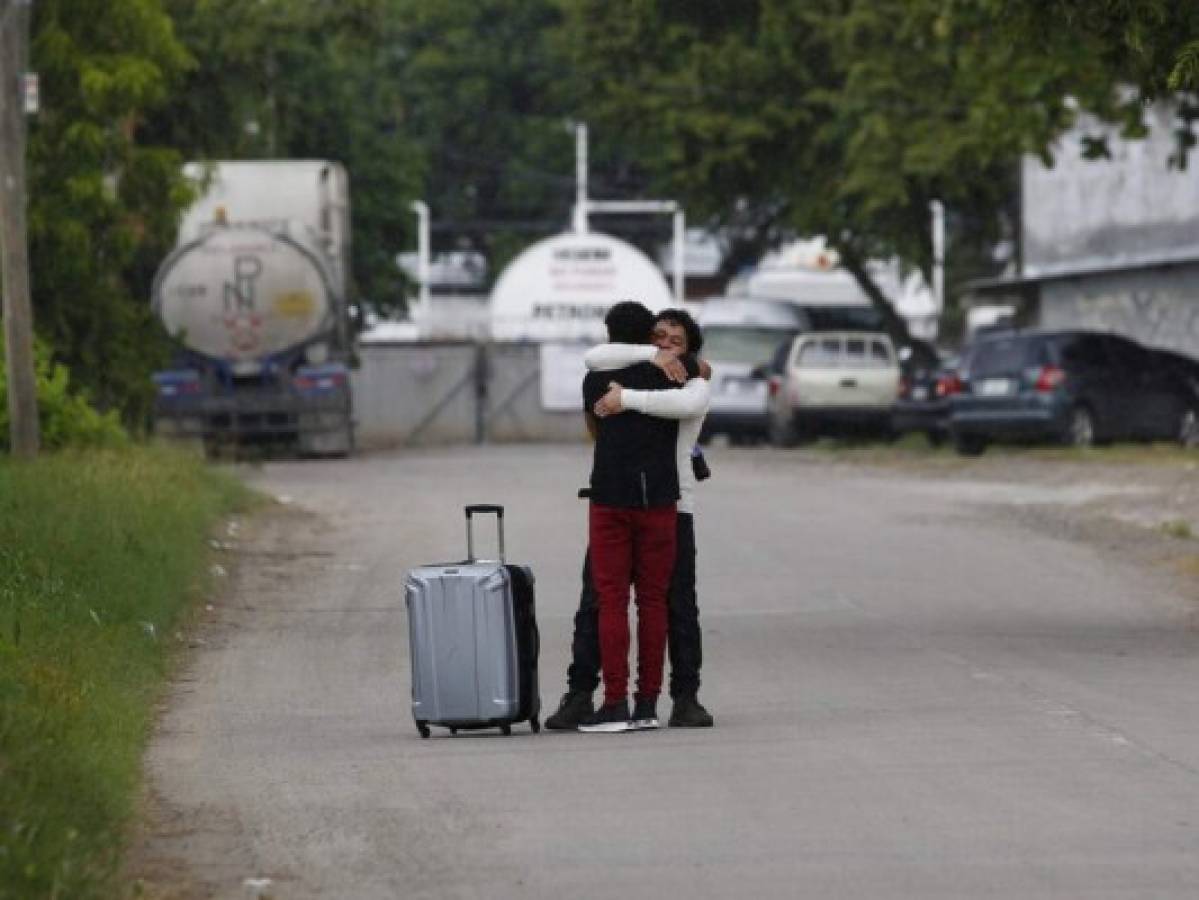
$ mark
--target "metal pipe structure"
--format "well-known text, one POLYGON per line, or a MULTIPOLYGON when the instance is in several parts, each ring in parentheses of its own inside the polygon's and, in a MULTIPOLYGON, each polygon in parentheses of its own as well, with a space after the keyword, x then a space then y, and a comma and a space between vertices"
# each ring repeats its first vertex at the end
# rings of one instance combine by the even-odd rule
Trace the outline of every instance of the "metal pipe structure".
POLYGON ((574 231, 579 234, 587 234, 589 229, 588 218, 589 209, 588 190, 588 127, 584 122, 575 125, 576 143, 576 203, 574 209, 573 223, 574 231))
POLYGON ((933 279, 933 291, 938 319, 943 314, 945 307, 944 284, 945 228, 944 207, 941 201, 933 200, 930 204, 932 219, 933 279))
POLYGON ((673 216, 673 277, 675 301, 682 304, 685 295, 684 286, 685 215, 681 206, 675 201, 591 201, 588 197, 588 126, 584 123, 577 123, 575 127, 576 141, 576 201, 573 212, 573 230, 578 234, 586 234, 589 230, 589 214, 594 213, 632 214, 649 213, 668 214, 673 216))
POLYGON ((680 206, 673 214, 673 277, 675 302, 681 305, 685 298, 684 286, 685 272, 685 213, 680 206))
POLYGON ((683 302, 685 295, 684 251, 685 245, 685 212, 677 201, 593 201, 589 203, 589 210, 594 213, 625 214, 651 213, 673 215, 673 283, 675 299, 678 303, 683 302))
POLYGON ((410 203, 410 209, 418 216, 418 279, 420 284, 419 295, 419 305, 421 310, 422 318, 427 318, 430 312, 431 280, 431 241, 430 208, 425 202, 417 200, 410 203))

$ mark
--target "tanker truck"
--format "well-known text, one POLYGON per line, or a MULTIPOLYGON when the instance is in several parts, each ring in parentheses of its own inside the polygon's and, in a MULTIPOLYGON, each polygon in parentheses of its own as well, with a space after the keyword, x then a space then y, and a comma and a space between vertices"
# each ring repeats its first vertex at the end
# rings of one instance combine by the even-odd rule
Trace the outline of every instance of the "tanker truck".
POLYGON ((184 213, 176 247, 155 274, 152 308, 178 348, 170 370, 155 373, 154 431, 167 438, 201 440, 210 451, 225 445, 291 443, 302 455, 350 455, 353 439, 347 310, 350 249, 348 181, 343 166, 332 161, 286 161, 188 163, 184 173, 198 184, 200 199, 184 213))

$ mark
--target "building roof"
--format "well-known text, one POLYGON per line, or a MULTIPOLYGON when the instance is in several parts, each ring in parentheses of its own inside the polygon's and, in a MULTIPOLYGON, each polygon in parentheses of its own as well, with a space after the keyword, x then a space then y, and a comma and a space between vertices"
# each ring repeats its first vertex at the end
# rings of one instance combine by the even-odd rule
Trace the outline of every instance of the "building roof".
POLYGON ((971 280, 964 285, 967 289, 983 293, 996 293, 1050 281, 1112 274, 1178 265, 1199 263, 1199 251, 1191 249, 1128 257, 1104 263, 1089 260, 1076 263, 1065 263, 1030 268, 1018 276, 1010 275, 971 280))

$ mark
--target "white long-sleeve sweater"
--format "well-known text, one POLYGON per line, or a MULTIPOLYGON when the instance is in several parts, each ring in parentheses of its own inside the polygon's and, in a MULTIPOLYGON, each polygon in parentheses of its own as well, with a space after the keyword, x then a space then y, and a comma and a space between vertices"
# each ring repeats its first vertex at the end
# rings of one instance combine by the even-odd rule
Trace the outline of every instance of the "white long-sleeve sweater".
MULTIPOLYGON (((698 439, 710 400, 710 387, 708 381, 700 376, 688 380, 681 389, 651 390, 621 389, 622 404, 626 409, 661 418, 675 419, 679 421, 676 457, 680 489, 679 511, 690 514, 694 513, 694 492, 696 481, 691 462, 691 452, 698 439)), ((592 348, 585 354, 584 361, 589 370, 610 371, 653 359, 659 349, 652 345, 605 343, 592 348)))

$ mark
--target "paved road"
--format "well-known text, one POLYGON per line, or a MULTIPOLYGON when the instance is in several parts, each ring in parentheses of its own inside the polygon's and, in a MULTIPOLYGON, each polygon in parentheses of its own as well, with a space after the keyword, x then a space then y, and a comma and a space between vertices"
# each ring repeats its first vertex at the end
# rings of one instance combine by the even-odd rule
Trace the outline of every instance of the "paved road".
MULTIPOLYGON (((584 538, 584 506, 572 498, 589 462, 584 447, 503 447, 426 451, 346 462, 271 464, 251 476, 258 488, 292 501, 241 530, 236 577, 175 693, 148 758, 149 780, 160 802, 144 860, 166 893, 245 897, 247 878, 270 878, 272 897, 396 898, 1063 897, 1195 897, 1199 890, 1199 636, 1189 624, 1195 605, 1167 581, 1096 550, 1027 529, 995 508, 1005 490, 961 491, 942 482, 833 465, 781 451, 718 451, 697 517, 707 681, 702 696, 718 720, 716 729, 619 735, 487 734, 419 740, 409 717, 406 625, 400 589, 407 567, 462 554, 462 504, 489 500, 509 506, 508 554, 537 571, 544 702, 551 709, 561 691, 584 538)), ((1044 498, 1012 490, 1015 503, 1044 498)))

